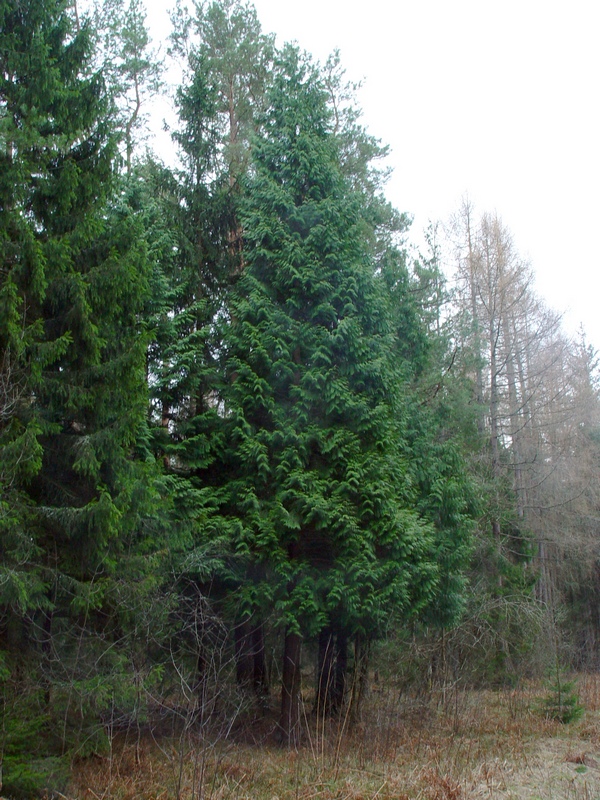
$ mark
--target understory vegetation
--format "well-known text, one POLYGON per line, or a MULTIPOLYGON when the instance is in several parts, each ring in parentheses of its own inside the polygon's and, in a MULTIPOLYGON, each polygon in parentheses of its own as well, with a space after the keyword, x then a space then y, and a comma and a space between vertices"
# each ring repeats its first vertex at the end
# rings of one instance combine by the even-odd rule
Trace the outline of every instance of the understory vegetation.
POLYGON ((277 719, 268 715, 257 719, 243 709, 226 732, 216 720, 210 730, 194 727, 186 729, 182 721, 115 732, 102 756, 76 761, 72 781, 65 789, 67 797, 142 798, 248 798, 311 798, 359 800, 470 800, 475 798, 559 800, 586 800, 597 797, 600 786, 600 695, 597 675, 579 675, 579 696, 586 709, 585 720, 566 726, 539 713, 539 701, 546 696, 546 687, 538 682, 523 681, 517 686, 498 690, 465 688, 459 684, 449 686, 415 685, 408 691, 387 678, 373 682, 360 724, 349 726, 343 717, 318 720, 307 706, 305 741, 290 754, 273 743, 272 732, 277 719))
MULTIPOLYGON (((253 6, 237 0, 177 4, 161 60, 150 45, 141 0, 103 0, 86 12, 70 2, 0 0, 0 790, 4 797, 387 797, 460 798, 484 786, 510 786, 506 763, 527 764, 527 738, 556 736, 568 724, 597 751, 600 576, 600 400, 596 355, 583 336, 574 341, 533 290, 533 274, 498 215, 478 212, 466 199, 449 222, 430 225, 423 253, 410 244, 410 217, 385 200, 386 148, 365 128, 337 52, 321 65, 300 49, 263 33, 253 6), (169 163, 144 147, 149 105, 162 93, 166 67, 179 72, 169 163)), ((587 797, 576 770, 571 797, 587 797)), ((578 750, 574 768, 592 769, 578 750)))

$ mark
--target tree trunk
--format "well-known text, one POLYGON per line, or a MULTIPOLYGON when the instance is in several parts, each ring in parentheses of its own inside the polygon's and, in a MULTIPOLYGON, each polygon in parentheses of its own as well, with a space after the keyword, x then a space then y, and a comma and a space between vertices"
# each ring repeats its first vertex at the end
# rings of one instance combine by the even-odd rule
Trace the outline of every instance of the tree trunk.
POLYGON ((264 634, 264 624, 261 622, 254 626, 252 633, 253 680, 253 686, 254 692, 260 704, 264 704, 269 693, 269 684, 265 653, 264 634))
POLYGON ((472 210, 470 204, 465 204, 463 212, 465 218, 467 238, 470 309, 473 327, 474 346, 477 357, 476 368, 476 402, 478 407, 477 418, 477 427, 479 435, 483 437, 485 430, 485 420, 482 412, 484 401, 484 385, 482 363, 482 346, 478 305, 479 286, 478 285, 476 257, 473 244, 473 233, 471 227, 471 216, 472 210))
POLYGON ((348 663, 348 642, 346 633, 342 631, 334 632, 333 627, 329 626, 319 634, 319 643, 317 669, 317 693, 315 703, 315 712, 320 716, 337 712, 343 707, 346 691, 348 663))
POLYGON ((334 677, 334 639, 332 629, 328 626, 320 632, 318 643, 317 676, 317 690, 315 704, 315 711, 318 716, 324 716, 328 714, 330 710, 332 698, 332 694, 331 690, 334 677))
POLYGON ((363 636, 357 635, 354 644, 354 668, 352 684, 350 691, 349 712, 350 719, 354 722, 358 721, 360 714, 363 701, 368 689, 368 670, 370 654, 370 640, 363 636))
POLYGON ((264 644, 264 627, 262 622, 257 623, 247 619, 236 624, 235 633, 236 680, 239 688, 245 691, 252 691, 261 704, 268 694, 268 682, 264 644))
POLYGON ((280 731, 281 741, 284 746, 291 747, 298 747, 300 740, 300 673, 302 637, 298 633, 287 630, 285 636, 283 660, 281 704, 280 731))
POLYGON ((335 680, 333 688, 332 706, 334 711, 338 711, 342 709, 344 704, 346 689, 348 662, 348 639, 344 630, 337 633, 336 650, 335 673, 335 680))
POLYGON ((242 621, 238 621, 235 627, 234 633, 235 643, 236 677, 238 688, 245 690, 249 690, 253 683, 254 667, 252 653, 252 624, 247 618, 242 621))

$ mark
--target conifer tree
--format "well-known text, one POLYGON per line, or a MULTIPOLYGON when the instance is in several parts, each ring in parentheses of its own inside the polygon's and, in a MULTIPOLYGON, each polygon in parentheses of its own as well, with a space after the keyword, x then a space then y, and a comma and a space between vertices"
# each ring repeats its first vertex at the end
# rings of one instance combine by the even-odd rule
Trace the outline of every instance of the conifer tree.
POLYGON ((254 6, 239 0, 220 0, 220 2, 194 3, 194 16, 190 17, 180 5, 174 17, 175 30, 172 39, 175 52, 187 56, 192 76, 203 70, 207 76, 213 92, 220 143, 221 173, 226 174, 229 187, 233 188, 245 170, 249 145, 258 112, 262 110, 274 49, 274 37, 263 34, 254 6))
POLYGON ((281 732, 285 742, 294 742, 298 734, 300 650, 302 639, 334 628, 342 661, 345 641, 362 637, 382 626, 391 608, 411 616, 433 599, 438 577, 433 524, 417 510, 418 499, 408 464, 407 419, 402 377, 394 358, 393 333, 383 281, 376 280, 360 201, 341 172, 339 146, 333 131, 326 91, 316 68, 293 47, 286 47, 279 60, 260 137, 257 141, 242 215, 246 266, 235 287, 223 349, 228 379, 223 392, 227 446, 222 455, 225 494, 221 513, 229 521, 233 551, 248 563, 246 583, 241 589, 248 615, 275 608, 284 632, 281 732))
POLYGON ((141 0, 130 0, 126 6, 119 0, 96 0, 95 4, 93 33, 98 53, 96 58, 114 104, 112 122, 115 134, 119 130, 124 146, 124 161, 127 173, 131 173, 133 155, 137 137, 142 137, 147 105, 151 99, 157 96, 162 86, 162 76, 165 66, 157 51, 152 48, 146 22, 146 14, 141 0))
MULTIPOLYGON (((0 640, 7 654, 19 651, 21 662, 29 653, 50 688, 54 669, 66 670, 75 679, 77 651, 68 651, 70 619, 88 632, 98 625, 106 626, 111 583, 123 548, 134 547, 149 490, 144 465, 133 458, 143 437, 146 408, 145 341, 138 317, 147 288, 145 243, 135 218, 123 203, 112 200, 116 143, 106 125, 109 102, 100 76, 91 70, 91 31, 75 23, 68 3, 6 0, 0 4, 0 244, 1 266, 0 363, 13 388, 4 398, 0 432, 3 466, 1 496, 2 555, 0 640), (60 658, 52 650, 59 643, 64 649, 60 658)), ((102 662, 97 651, 93 663, 102 662)))
MULTIPOLYGON (((183 444, 191 433, 194 418, 203 416, 214 390, 215 355, 218 351, 215 323, 225 306, 225 298, 232 274, 239 270, 241 241, 237 217, 237 181, 242 172, 253 115, 262 95, 270 40, 263 36, 253 8, 230 0, 226 3, 196 4, 193 17, 181 6, 174 18, 173 51, 186 58, 186 83, 176 94, 180 125, 173 135, 184 168, 169 178, 165 169, 157 198, 171 227, 173 243, 172 253, 165 253, 164 268, 170 295, 166 300, 169 311, 165 321, 170 329, 170 338, 163 335, 161 348, 155 348, 151 365, 153 383, 160 398, 163 429, 171 428, 171 444, 183 444)), ((177 459, 183 470, 192 454, 179 448, 177 459)), ((158 172, 152 169, 155 189, 158 172)))
MULTIPOLYGON (((261 107, 272 50, 272 38, 262 35, 254 7, 230 0, 223 3, 195 4, 193 17, 181 8, 175 16, 174 51, 187 59, 185 81, 176 94, 180 125, 172 136, 179 147, 182 169, 173 173, 149 164, 143 170, 148 189, 144 201, 151 216, 151 237, 154 243, 163 242, 154 277, 161 289, 152 300, 152 325, 158 336, 150 348, 148 365, 151 390, 151 414, 156 449, 177 486, 174 495, 180 522, 189 531, 191 552, 186 564, 196 563, 194 547, 204 548, 210 528, 210 552, 218 550, 220 522, 213 512, 219 503, 213 490, 213 477, 218 471, 216 448, 223 424, 219 411, 221 373, 219 320, 227 315, 227 298, 231 282, 244 265, 239 217, 240 179, 247 167, 249 140, 257 111, 261 107)), ((239 642, 244 642, 243 621, 233 625, 239 642)), ((243 663, 249 663, 239 656, 238 679, 246 685, 243 663)), ((212 588, 223 589, 213 575, 212 588)), ((197 572, 186 578, 201 580, 197 572)))

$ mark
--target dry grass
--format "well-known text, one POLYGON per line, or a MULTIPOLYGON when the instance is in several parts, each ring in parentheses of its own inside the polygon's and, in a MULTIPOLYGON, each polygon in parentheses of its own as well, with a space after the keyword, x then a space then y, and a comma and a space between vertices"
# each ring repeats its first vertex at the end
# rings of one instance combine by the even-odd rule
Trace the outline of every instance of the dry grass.
POLYGON ((532 709, 542 690, 536 685, 521 686, 518 690, 488 691, 439 690, 420 697, 400 696, 397 691, 374 688, 367 702, 362 721, 350 731, 343 722, 329 721, 320 727, 307 715, 307 731, 304 744, 298 751, 288 752, 273 744, 273 717, 239 720, 228 740, 203 737, 191 728, 176 736, 155 735, 149 730, 134 737, 121 735, 113 741, 110 755, 76 763, 68 800, 304 800, 469 800, 476 797, 509 800, 600 800, 600 677, 579 676, 579 692, 587 713, 581 721, 567 726, 545 720, 532 709))

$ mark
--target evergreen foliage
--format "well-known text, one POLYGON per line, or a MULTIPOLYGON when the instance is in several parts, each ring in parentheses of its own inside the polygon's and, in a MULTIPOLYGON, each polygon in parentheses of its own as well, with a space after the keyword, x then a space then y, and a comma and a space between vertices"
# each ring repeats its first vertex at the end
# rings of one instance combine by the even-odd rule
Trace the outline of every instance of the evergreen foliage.
MULTIPOLYGON (((247 576, 240 589, 246 614, 260 616, 272 607, 290 635, 315 636, 328 626, 350 637, 369 637, 383 628, 392 608, 406 619, 427 607, 436 595, 439 578, 433 515, 419 512, 419 488, 411 462, 409 404, 405 392, 406 369, 395 359, 394 334, 385 283, 375 277, 369 245, 362 236, 366 224, 359 196, 343 176, 339 149, 321 77, 309 61, 289 46, 279 59, 260 136, 254 146, 254 157, 240 214, 245 238, 245 269, 233 289, 229 323, 223 332, 223 353, 227 379, 223 391, 224 422, 228 445, 222 456, 226 485, 222 513, 231 520, 232 550, 247 561, 247 576)), ((457 524, 457 561, 462 561, 460 542, 467 529, 457 524)), ((285 738, 292 734, 282 721, 285 738)))
POLYGON ((118 0, 96 0, 94 8, 93 31, 96 48, 95 61, 106 82, 108 93, 112 101, 112 136, 118 136, 125 146, 123 159, 127 172, 131 172, 134 149, 137 137, 142 138, 145 118, 145 107, 150 99, 158 95, 161 88, 164 65, 159 59, 159 54, 150 47, 151 43, 146 24, 146 13, 141 0, 129 0, 127 5, 118 0))
POLYGON ((547 684, 548 693, 540 703, 541 713, 548 719, 557 721, 563 724, 568 724, 581 718, 585 709, 580 704, 575 681, 566 679, 557 663, 555 667, 553 678, 547 684))
POLYGON ((78 738, 70 724, 92 724, 108 696, 99 688, 103 680, 113 681, 110 639, 119 627, 116 590, 122 580, 138 585, 151 547, 141 521, 158 512, 154 470, 146 446, 145 334, 139 318, 148 289, 147 252, 139 219, 119 197, 113 166, 117 142, 108 126, 110 105, 101 76, 91 70, 91 29, 77 26, 67 3, 3 2, 0 8, 1 109, 0 126, 0 247, 2 260, 0 334, 3 394, 0 427, 0 518, 2 561, 0 588, 0 644, 14 683, 23 675, 37 685, 51 725, 60 722, 62 732, 46 740, 48 757, 66 751, 78 738))
MULTIPOLYGON (((337 52, 321 67, 292 45, 276 50, 273 36, 263 34, 254 8, 240 0, 194 3, 192 15, 177 6, 170 51, 186 60, 184 83, 176 90, 178 169, 136 155, 145 101, 161 88, 140 0, 104 0, 88 20, 64 0, 0 0, 0 747, 5 787, 12 797, 62 790, 68 754, 98 752, 107 745, 108 726, 143 724, 158 699, 174 715, 180 699, 201 715, 210 713, 229 654, 236 665, 237 691, 253 686, 262 706, 268 701, 267 636, 281 660, 281 738, 290 745, 299 741, 301 647, 307 642, 316 656, 315 711, 357 710, 373 641, 394 627, 399 642, 431 636, 447 677, 450 647, 462 659, 458 622, 467 607, 466 635, 487 645, 469 674, 474 681, 498 682, 519 668, 530 630, 541 628, 542 608, 566 601, 573 616, 586 615, 577 632, 580 651, 598 638, 595 470, 598 462, 598 389, 592 350, 561 340, 556 317, 539 309, 505 228, 488 214, 476 226, 467 205, 461 212, 459 282, 452 298, 442 275, 438 228, 429 228, 428 255, 410 258, 407 247, 408 221, 384 197, 386 148, 364 128, 337 52), (582 539, 561 551, 548 529, 566 530, 573 511, 582 539), (567 556, 551 569, 544 549, 550 545, 567 556), (517 608, 535 611, 535 625, 523 626, 517 608), (561 510, 547 511, 550 486, 561 510)), ((563 721, 579 712, 573 689, 558 673, 545 712, 563 721)))

